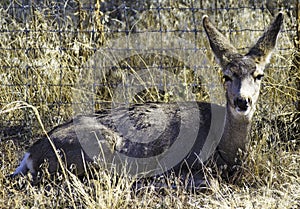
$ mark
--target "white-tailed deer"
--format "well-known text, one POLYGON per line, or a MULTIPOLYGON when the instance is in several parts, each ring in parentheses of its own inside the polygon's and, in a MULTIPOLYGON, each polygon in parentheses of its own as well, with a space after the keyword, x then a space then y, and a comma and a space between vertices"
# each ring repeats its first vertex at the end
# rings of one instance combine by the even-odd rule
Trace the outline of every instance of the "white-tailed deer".
MULTIPOLYGON (((85 153, 78 139, 78 133, 84 132, 88 134, 95 135, 98 141, 108 141, 112 139, 116 142, 112 152, 121 153, 130 156, 144 158, 151 157, 166 150, 176 139, 179 133, 181 117, 194 111, 199 111, 198 125, 199 129, 195 131, 192 126, 189 130, 197 132, 196 140, 188 154, 178 165, 184 161, 192 171, 201 169, 203 162, 199 162, 197 155, 201 150, 213 123, 219 121, 212 121, 211 115, 212 107, 220 114, 224 113, 225 120, 221 124, 223 128, 219 142, 214 151, 213 158, 217 165, 226 165, 231 166, 238 164, 237 155, 239 150, 244 151, 249 139, 247 137, 259 95, 261 80, 264 74, 264 67, 268 63, 283 21, 283 14, 279 13, 275 19, 253 47, 244 55, 240 54, 218 30, 212 24, 207 16, 203 16, 203 25, 211 47, 222 69, 226 94, 227 103, 225 108, 214 104, 197 102, 197 110, 188 106, 179 108, 176 103, 149 103, 141 105, 133 105, 129 108, 116 108, 113 112, 103 111, 91 116, 80 116, 74 121, 62 125, 50 131, 48 135, 54 143, 57 149, 61 151, 62 160, 69 166, 75 163, 77 175, 82 175, 84 171, 84 161, 92 161, 91 157, 85 153), (164 130, 155 141, 147 141, 147 137, 151 136, 157 131, 156 126, 164 125, 164 130), (165 117, 161 118, 160 114, 164 113, 165 117), (132 131, 132 126, 137 127, 132 131), (141 144, 138 139, 143 140, 141 144)), ((23 160, 12 175, 25 174, 29 171, 35 177, 45 159, 48 160, 48 169, 50 173, 55 173, 59 167, 57 157, 48 139, 43 137, 31 146, 24 156, 23 160)), ((80 136, 88 138, 92 136, 80 136)))

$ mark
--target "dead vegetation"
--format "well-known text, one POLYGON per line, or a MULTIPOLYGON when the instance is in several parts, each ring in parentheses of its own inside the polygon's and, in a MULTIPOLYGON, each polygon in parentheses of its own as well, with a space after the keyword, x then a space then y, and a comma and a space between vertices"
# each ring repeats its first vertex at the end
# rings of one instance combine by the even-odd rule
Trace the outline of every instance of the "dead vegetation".
MULTIPOLYGON (((96 1, 95 3, 75 1, 67 4, 63 1, 45 2, 44 7, 32 2, 26 6, 26 1, 12 1, 0 9, 0 105, 1 111, 0 142, 1 164, 0 175, 0 208, 55 208, 204 208, 300 208, 300 161, 299 76, 299 16, 296 9, 279 2, 275 7, 269 3, 265 9, 251 1, 213 1, 201 1, 197 2, 183 1, 143 1, 133 1, 132 5, 127 5, 122 1, 115 1, 115 5, 96 1), (125 35, 148 32, 160 35, 171 34, 189 41, 205 53, 209 62, 202 68, 206 71, 218 71, 202 31, 201 18, 203 14, 208 14, 217 25, 242 52, 256 40, 272 17, 270 13, 275 13, 282 6, 287 15, 278 43, 277 49, 266 71, 259 103, 251 133, 252 142, 243 167, 243 174, 236 183, 229 183, 220 178, 212 178, 208 168, 207 177, 210 181, 210 187, 203 192, 196 191, 188 192, 180 188, 174 189, 157 190, 150 187, 138 192, 131 190, 136 179, 125 175, 118 176, 113 172, 96 172, 94 180, 87 178, 83 182, 67 172, 67 178, 59 173, 56 180, 45 178, 40 186, 32 186, 29 181, 30 175, 13 181, 4 177, 14 170, 25 150, 43 131, 42 125, 47 130, 70 119, 74 113, 73 105, 74 97, 72 92, 81 80, 82 66, 100 49, 107 44, 125 35)), ((142 69, 162 69, 171 74, 174 82, 179 80, 197 100, 211 100, 210 95, 203 79, 203 73, 197 74, 197 68, 187 63, 156 51, 156 53, 130 56, 111 66, 103 75, 98 87, 92 92, 96 102, 95 108, 101 108, 105 102, 109 107, 114 101, 116 83, 123 86, 142 69)), ((179 96, 165 83, 163 92, 154 86, 128 98, 130 102, 158 101, 163 102, 176 101, 179 96)))

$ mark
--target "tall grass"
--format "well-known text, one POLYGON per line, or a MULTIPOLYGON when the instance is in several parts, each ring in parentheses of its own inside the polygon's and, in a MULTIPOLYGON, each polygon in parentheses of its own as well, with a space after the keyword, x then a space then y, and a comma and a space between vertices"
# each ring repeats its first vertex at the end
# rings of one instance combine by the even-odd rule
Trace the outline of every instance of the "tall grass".
MULTIPOLYGON (((59 1, 51 2, 45 7, 38 7, 34 4, 20 9, 10 7, 0 8, 0 91, 1 125, 0 142, 1 164, 0 175, 0 208, 144 208, 300 208, 300 191, 299 110, 295 107, 299 99, 299 88, 296 84, 299 79, 299 68, 294 55, 300 52, 293 44, 297 38, 295 26, 299 19, 292 9, 286 11, 284 26, 278 40, 278 46, 266 71, 259 102, 250 135, 251 141, 247 155, 243 164, 243 172, 235 182, 228 182, 221 178, 211 176, 208 168, 207 175, 210 186, 203 191, 187 191, 182 188, 173 189, 165 188, 159 189, 149 186, 137 190, 132 189, 137 179, 125 174, 117 175, 115 171, 102 169, 94 173, 94 177, 81 180, 66 170, 64 175, 59 173, 54 179, 45 177, 39 186, 31 186, 30 175, 12 180, 6 177, 17 165, 26 147, 30 146, 43 132, 43 126, 48 131, 54 126, 70 119, 74 113, 73 105, 74 99, 72 92, 77 86, 86 61, 105 45, 127 34, 150 32, 162 35, 170 33, 183 39, 189 40, 205 53, 208 60, 205 70, 214 70, 220 74, 203 32, 201 22, 202 15, 207 13, 221 31, 227 35, 240 52, 246 52, 249 46, 254 43, 272 18, 269 10, 251 5, 251 1, 233 1, 217 2, 201 1, 197 3, 188 1, 148 1, 132 4, 126 16, 122 6, 109 10, 109 2, 100 5, 107 6, 105 14, 99 11, 100 1, 92 5, 95 10, 90 9, 87 2, 67 4, 59 1), (67 5, 68 10, 54 10, 59 5, 67 5), (191 10, 192 7, 209 8, 206 10, 191 10), (145 9, 136 12, 134 5, 145 9), (157 9, 158 5, 165 9, 157 9)), ((173 82, 180 80, 187 86, 192 86, 190 93, 198 100, 210 101, 210 96, 202 79, 209 79, 211 73, 201 74, 186 62, 159 54, 146 54, 125 58, 104 73, 100 85, 91 92, 98 103, 96 109, 102 108, 105 101, 109 104, 115 99, 115 83, 126 85, 126 81, 138 74, 139 69, 162 69, 174 75, 173 82)), ((129 102, 138 103, 148 101, 170 102, 177 97, 168 86, 164 92, 158 91, 155 84, 151 88, 129 98, 129 102)), ((23 5, 15 0, 13 6, 23 5)), ((111 2, 122 5, 123 1, 111 2)))

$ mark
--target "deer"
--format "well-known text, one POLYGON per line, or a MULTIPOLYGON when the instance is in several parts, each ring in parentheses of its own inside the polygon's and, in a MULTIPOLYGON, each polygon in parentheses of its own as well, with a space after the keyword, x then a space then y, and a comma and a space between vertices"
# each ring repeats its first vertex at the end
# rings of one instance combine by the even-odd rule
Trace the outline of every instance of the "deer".
MULTIPOLYGON (((175 141, 179 133, 181 116, 187 120, 194 120, 190 124, 197 124, 198 128, 187 127, 191 132, 196 133, 195 143, 189 145, 191 150, 179 162, 164 172, 172 170, 180 176, 178 167, 183 168, 183 164, 187 165, 191 171, 200 172, 204 163, 197 156, 203 147, 212 123, 218 123, 214 131, 219 132, 220 139, 212 152, 211 158, 217 166, 233 167, 241 163, 242 159, 239 159, 239 152, 246 152, 250 140, 248 136, 251 126, 251 121, 255 112, 265 67, 269 62, 276 45, 278 35, 283 23, 283 13, 280 11, 258 40, 245 55, 241 54, 220 31, 216 28, 207 15, 202 18, 203 27, 216 60, 222 69, 226 101, 225 107, 220 105, 203 102, 197 102, 196 107, 187 105, 180 108, 174 103, 154 103, 134 104, 129 107, 120 107, 112 111, 106 110, 100 111, 92 115, 79 116, 75 119, 53 129, 37 141, 28 149, 19 165, 11 175, 12 178, 21 175, 26 175, 29 171, 32 176, 36 177, 43 162, 47 159, 49 173, 53 174, 59 170, 59 163, 56 150, 60 150, 60 157, 66 166, 75 165, 77 176, 84 175, 86 163, 93 162, 93 158, 84 150, 78 138, 78 133, 84 131, 83 137, 87 138, 96 136, 97 141, 106 142, 114 138, 115 143, 110 151, 105 149, 105 153, 109 152, 118 153, 133 157, 147 158, 163 152, 175 141), (147 138, 157 132, 156 126, 164 125, 164 130, 155 141, 147 142, 147 138), (212 121, 212 109, 222 116, 219 121, 212 121), (199 112, 199 118, 188 117, 195 111, 199 112), (159 118, 162 112, 166 114, 164 118, 159 118), (55 150, 48 139, 49 137, 55 146, 55 150), (132 131, 131 127, 139 127, 132 131), (128 116, 125 120, 124 115, 128 116), (141 142, 138 140, 146 140, 141 142)), ((98 147, 93 144, 91 148, 98 147)))

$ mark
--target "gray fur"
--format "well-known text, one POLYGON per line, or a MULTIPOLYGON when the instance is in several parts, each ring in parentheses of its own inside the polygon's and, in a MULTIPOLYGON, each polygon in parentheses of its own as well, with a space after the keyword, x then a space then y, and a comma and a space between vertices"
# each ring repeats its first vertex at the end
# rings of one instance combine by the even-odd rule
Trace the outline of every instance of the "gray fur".
MULTIPOLYGON (((263 69, 268 60, 271 53, 275 46, 278 33, 283 21, 283 14, 279 13, 269 28, 245 56, 241 55, 213 25, 207 16, 203 16, 203 24, 213 51, 222 68, 225 77, 224 87, 225 85, 227 103, 225 108, 217 105, 199 102, 197 107, 200 113, 199 118, 199 130, 190 126, 190 132, 197 131, 197 139, 190 152, 174 169, 185 162, 191 170, 201 171, 202 163, 197 161, 197 156, 202 148, 211 127, 211 106, 225 116, 224 131, 214 156, 214 161, 219 165, 233 166, 239 163, 237 159, 239 150, 244 151, 249 140, 248 135, 252 118, 258 98, 261 83, 260 78, 263 74, 263 69)), ((113 113, 108 110, 103 111, 91 116, 79 116, 76 120, 62 125, 47 133, 58 149, 68 169, 72 164, 76 165, 76 173, 81 176, 84 172, 84 162, 92 162, 91 157, 84 152, 77 138, 77 130, 83 130, 90 135, 85 137, 94 137, 95 143, 100 141, 109 145, 111 149, 104 152, 117 152, 134 157, 150 157, 162 152, 172 145, 178 134, 180 127, 180 118, 197 110, 190 108, 179 108, 177 104, 164 104, 150 103, 141 105, 133 105, 129 108, 117 108, 113 113), (160 125, 164 127, 164 131, 160 133, 158 140, 148 142, 146 137, 158 133, 160 125), (164 121, 160 120, 161 111, 167 116, 164 121), (139 131, 131 131, 131 126, 136 126, 139 131), (120 127, 123 127, 122 133, 120 133, 120 127)), ((49 173, 55 173, 58 168, 58 162, 49 141, 44 137, 32 145, 21 164, 12 175, 24 174, 29 170, 35 176, 42 164, 47 158, 49 173)), ((216 127, 223 127, 222 121, 216 127)), ((96 143, 90 148, 97 147, 96 143)), ((196 121, 190 121, 192 125, 196 121)), ((218 132, 218 128, 212 131, 218 132)))

